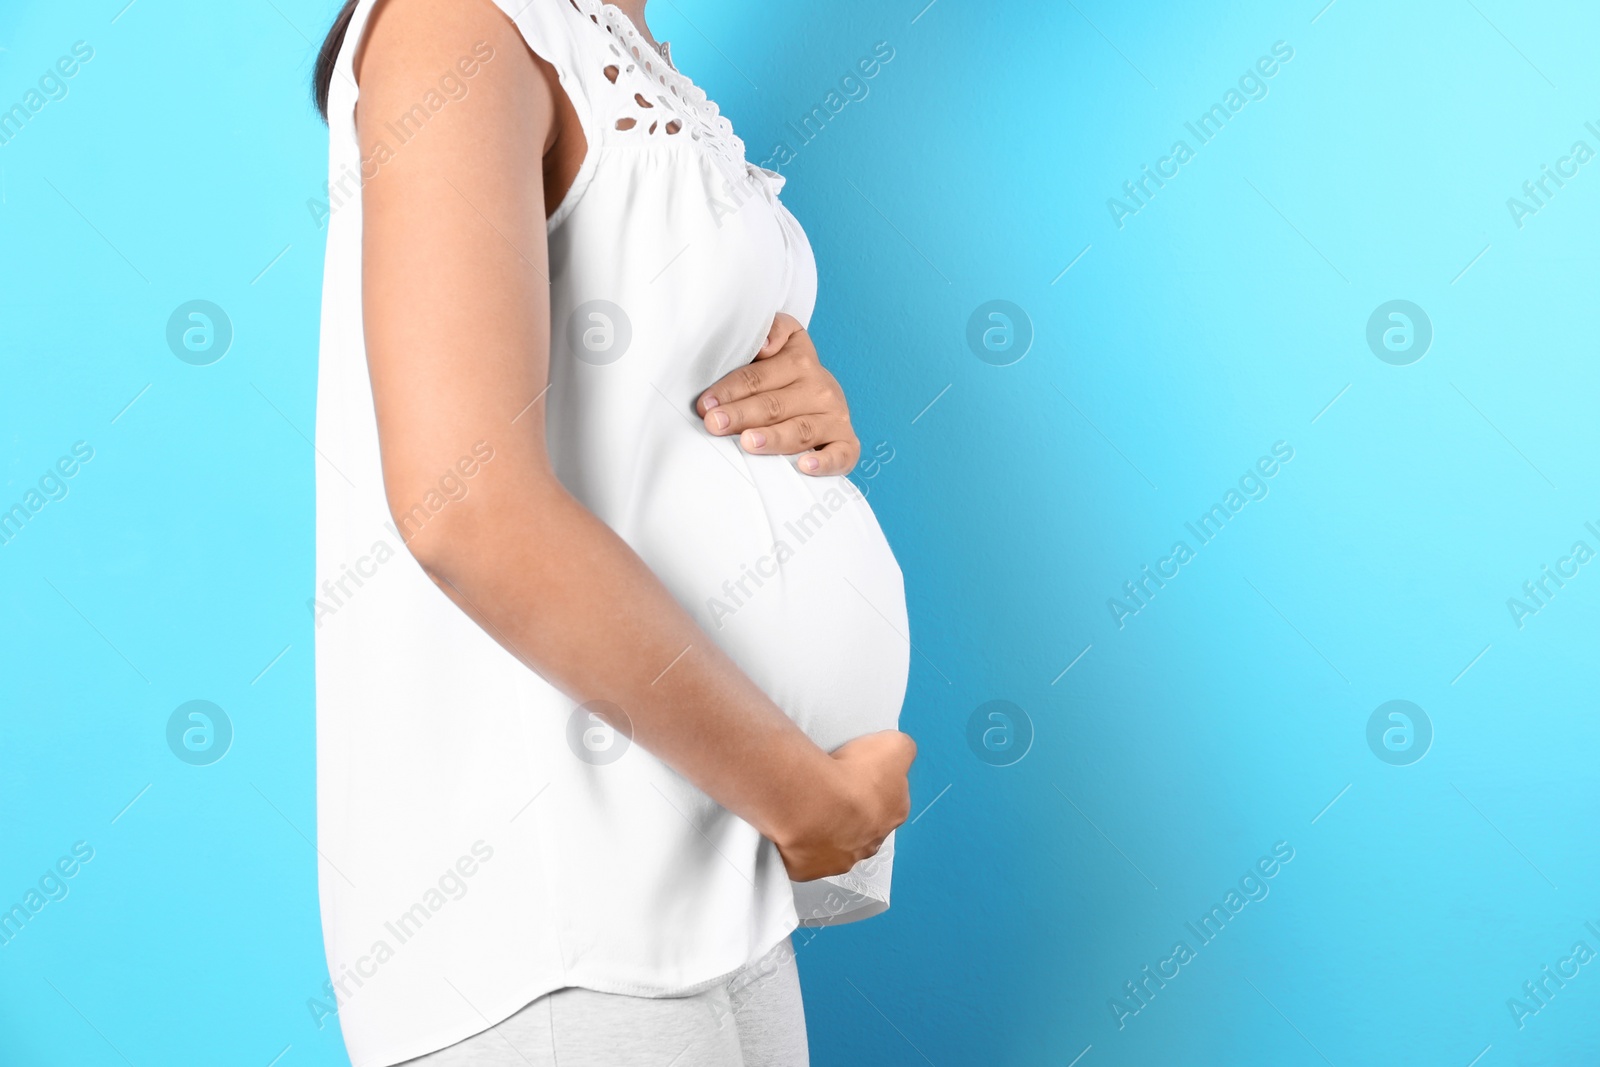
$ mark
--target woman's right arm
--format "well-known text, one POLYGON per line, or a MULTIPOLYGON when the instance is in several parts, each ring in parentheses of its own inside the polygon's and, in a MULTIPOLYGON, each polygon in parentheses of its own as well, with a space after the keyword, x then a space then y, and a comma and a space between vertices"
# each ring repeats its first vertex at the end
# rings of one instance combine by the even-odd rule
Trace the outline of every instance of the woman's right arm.
POLYGON ((840 872, 871 853, 909 811, 906 773, 916 748, 908 736, 891 731, 862 738, 829 755, 817 747, 703 632, 626 543, 567 492, 555 475, 546 448, 545 411, 550 323, 543 160, 558 131, 555 73, 529 52, 515 27, 487 0, 390 0, 376 12, 360 57, 357 119, 363 160, 389 153, 363 188, 363 312, 387 500, 399 520, 480 440, 494 448, 494 459, 474 477, 471 493, 438 512, 406 544, 439 588, 499 643, 578 703, 600 698, 625 709, 635 740, 776 843, 797 881, 840 872), (495 60, 481 66, 466 97, 451 101, 406 143, 397 145, 388 125, 434 90, 439 75, 481 40, 493 46, 495 60))

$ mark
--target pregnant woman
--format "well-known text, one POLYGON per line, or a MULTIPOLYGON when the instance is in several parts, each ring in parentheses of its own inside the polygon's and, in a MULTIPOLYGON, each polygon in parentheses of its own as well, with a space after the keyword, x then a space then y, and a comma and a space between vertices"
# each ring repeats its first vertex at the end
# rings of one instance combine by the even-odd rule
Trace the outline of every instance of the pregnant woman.
POLYGON ((330 126, 330 205, 318 392, 316 610, 319 883, 332 988, 313 1008, 320 1027, 336 1014, 354 1065, 803 1065, 808 1055, 790 932, 871 915, 888 906, 892 832, 908 813, 912 741, 897 731, 910 649, 901 573, 870 509, 845 476, 857 453, 842 400, 803 332, 816 299, 816 266, 801 227, 776 198, 783 178, 749 164, 730 126, 644 27, 643 0, 360 0, 345 7, 323 49, 316 88, 330 126))

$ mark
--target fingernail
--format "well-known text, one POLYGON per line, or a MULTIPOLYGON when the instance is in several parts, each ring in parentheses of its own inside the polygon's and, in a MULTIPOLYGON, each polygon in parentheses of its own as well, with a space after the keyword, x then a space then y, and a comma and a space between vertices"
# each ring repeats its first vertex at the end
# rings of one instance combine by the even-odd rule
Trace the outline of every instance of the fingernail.
POLYGON ((809 471, 814 471, 818 469, 819 465, 818 459, 814 456, 805 456, 800 461, 803 468, 809 471))
POLYGON ((713 408, 717 407, 719 403, 718 399, 713 395, 709 395, 704 398, 703 402, 704 406, 708 411, 713 408))
POLYGON ((729 417, 725 412, 717 411, 712 415, 712 420, 715 426, 719 429, 726 429, 730 422, 729 417))
POLYGON ((767 439, 760 431, 747 431, 747 445, 751 448, 759 448, 765 446, 767 439))

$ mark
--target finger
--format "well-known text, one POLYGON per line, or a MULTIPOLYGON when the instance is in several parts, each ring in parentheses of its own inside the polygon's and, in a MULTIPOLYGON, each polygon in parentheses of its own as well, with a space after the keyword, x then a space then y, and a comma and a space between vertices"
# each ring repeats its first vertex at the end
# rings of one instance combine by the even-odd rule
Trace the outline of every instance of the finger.
POLYGON ((799 382, 810 369, 805 353, 796 346, 791 346, 773 356, 754 361, 729 372, 702 393, 697 402, 697 411, 703 415, 720 406, 725 406, 763 392, 769 392, 799 382))
POLYGON ((854 436, 846 419, 834 414, 804 414, 770 424, 750 427, 739 434, 739 446, 747 453, 759 455, 798 455, 854 436))
POLYGON ((721 403, 709 409, 703 419, 708 430, 716 436, 728 436, 748 429, 772 426, 791 418, 807 415, 830 418, 846 413, 843 406, 822 382, 790 384, 765 390, 736 401, 721 403))
POLYGON ((781 350, 794 333, 803 331, 803 326, 792 316, 780 311, 774 318, 765 342, 754 358, 759 359, 769 358, 781 350))
MULTIPOLYGON (((835 416, 825 415, 806 415, 765 427, 746 430, 739 437, 740 446, 745 452, 756 455, 773 455, 798 456, 804 453, 818 453, 829 447, 850 443, 856 448, 854 435, 847 421, 835 416)), ((819 471, 822 460, 818 457, 819 471)))
POLYGON ((842 440, 828 443, 800 456, 796 464, 801 473, 812 476, 846 475, 855 467, 860 451, 858 441, 852 436, 848 441, 842 440))
POLYGON ((822 367, 816 351, 803 329, 795 329, 772 352, 764 348, 753 361, 730 372, 702 393, 696 404, 697 411, 702 415, 718 405, 812 377, 830 377, 822 367))
POLYGON ((740 447, 749 454, 801 456, 803 473, 844 473, 853 467, 859 455, 859 443, 847 420, 837 415, 802 415, 768 426, 755 427, 742 432, 739 437, 740 447))

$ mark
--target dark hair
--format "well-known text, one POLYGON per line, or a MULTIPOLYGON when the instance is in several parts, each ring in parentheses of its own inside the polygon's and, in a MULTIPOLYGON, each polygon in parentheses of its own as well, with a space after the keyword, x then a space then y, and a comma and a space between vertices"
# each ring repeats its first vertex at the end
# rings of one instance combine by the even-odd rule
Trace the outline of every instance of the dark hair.
POLYGON ((359 0, 347 0, 336 16, 320 49, 314 70, 312 88, 312 96, 319 115, 327 122, 329 90, 337 59, 359 0))

